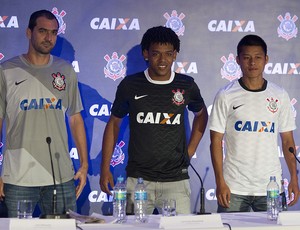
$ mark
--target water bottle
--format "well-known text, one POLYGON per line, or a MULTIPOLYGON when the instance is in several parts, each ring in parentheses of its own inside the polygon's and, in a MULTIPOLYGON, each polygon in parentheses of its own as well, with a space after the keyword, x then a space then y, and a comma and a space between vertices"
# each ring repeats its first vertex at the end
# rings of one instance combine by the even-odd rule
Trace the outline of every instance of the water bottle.
POLYGON ((113 214, 116 223, 125 223, 127 219, 126 214, 126 193, 127 195, 126 185, 124 182, 124 178, 121 176, 117 178, 117 182, 114 188, 113 201, 113 214))
POLYGON ((146 188, 144 184, 143 178, 138 178, 136 188, 135 186, 134 200, 135 198, 134 206, 135 214, 135 218, 136 222, 140 222, 143 223, 147 222, 148 217, 147 214, 147 204, 148 200, 146 188))
POLYGON ((270 179, 270 181, 267 186, 267 216, 269 220, 277 220, 279 209, 279 186, 276 181, 276 177, 275 176, 271 176, 270 179))

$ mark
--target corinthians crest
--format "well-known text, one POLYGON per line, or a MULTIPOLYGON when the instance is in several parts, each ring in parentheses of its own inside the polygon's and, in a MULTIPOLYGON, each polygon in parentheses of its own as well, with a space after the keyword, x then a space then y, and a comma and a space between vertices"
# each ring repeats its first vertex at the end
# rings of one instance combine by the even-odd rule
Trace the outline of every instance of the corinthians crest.
POLYGON ((63 18, 66 14, 66 13, 63 9, 60 14, 55 6, 52 10, 52 12, 56 17, 59 23, 59 26, 58 35, 60 34, 64 34, 66 29, 66 24, 63 19, 63 18))
POLYGON ((66 85, 65 80, 65 76, 58 72, 57 74, 53 73, 52 72, 53 81, 52 83, 54 88, 58 89, 60 91, 65 90, 66 85))
POLYGON ((270 111, 273 113, 277 112, 278 110, 278 99, 274 99, 272 96, 271 98, 267 98, 268 103, 267 107, 269 110, 270 111))
POLYGON ((171 16, 166 12, 164 15, 164 16, 167 20, 166 25, 166 27, 171 28, 178 36, 183 35, 185 30, 185 26, 183 25, 182 20, 185 16, 185 14, 181 13, 180 13, 179 17, 178 14, 176 10, 173 10, 171 14, 171 16))
POLYGON ((287 41, 292 38, 297 36, 298 29, 297 28, 295 24, 295 23, 298 19, 298 18, 295 14, 291 19, 291 17, 290 13, 286 13, 284 18, 281 14, 277 17, 280 22, 281 22, 277 30, 278 34, 278 36, 283 38, 287 40, 287 41))
POLYGON ((114 81, 120 78, 125 76, 126 70, 126 69, 123 64, 123 61, 127 58, 123 55, 119 58, 117 53, 115 52, 114 51, 111 57, 107 54, 104 57, 104 58, 107 62, 106 66, 104 68, 105 77, 111 78, 114 81))
POLYGON ((232 81, 236 79, 240 78, 241 74, 241 70, 238 64, 236 63, 234 55, 231 53, 230 52, 228 59, 224 56, 221 57, 221 60, 224 64, 222 68, 221 67, 221 72, 222 78, 224 78, 230 81, 232 81))
POLYGON ((124 141, 120 141, 120 143, 116 145, 111 159, 110 165, 114 167, 119 164, 123 164, 124 163, 125 155, 122 149, 122 148, 125 144, 125 142, 124 141))
POLYGON ((175 90, 177 91, 173 90, 171 91, 175 94, 174 95, 172 99, 173 103, 179 106, 180 105, 184 104, 185 100, 183 95, 185 92, 184 90, 180 91, 180 89, 175 90))

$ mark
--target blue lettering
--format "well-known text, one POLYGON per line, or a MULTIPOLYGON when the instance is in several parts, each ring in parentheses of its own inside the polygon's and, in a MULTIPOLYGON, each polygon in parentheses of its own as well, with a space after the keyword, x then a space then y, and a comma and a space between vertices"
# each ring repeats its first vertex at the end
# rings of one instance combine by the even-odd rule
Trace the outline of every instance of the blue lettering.
POLYGON ((244 132, 248 131, 249 132, 265 132, 274 133, 275 131, 275 124, 274 122, 258 121, 244 121, 246 122, 240 121, 236 121, 236 122, 234 126, 235 130, 240 132, 240 131, 244 132))

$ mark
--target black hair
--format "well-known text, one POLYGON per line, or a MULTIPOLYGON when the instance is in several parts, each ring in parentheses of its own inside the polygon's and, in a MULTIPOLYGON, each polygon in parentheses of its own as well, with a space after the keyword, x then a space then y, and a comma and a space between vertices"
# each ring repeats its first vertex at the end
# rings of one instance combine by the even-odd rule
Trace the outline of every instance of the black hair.
POLYGON ((40 10, 38 11, 37 11, 31 14, 29 21, 28 28, 32 31, 36 25, 36 22, 38 18, 43 17, 47 18, 47 19, 51 20, 55 19, 57 22, 58 27, 59 27, 59 23, 55 15, 51 12, 47 10, 40 10))
POLYGON ((178 53, 180 50, 180 41, 176 33, 170 28, 165 27, 161 26, 156 26, 158 27, 153 27, 147 30, 143 36, 141 43, 141 45, 142 51, 147 50, 149 50, 151 44, 159 43, 160 44, 166 44, 168 43, 173 45, 175 51, 176 50, 178 53))
POLYGON ((264 51, 265 55, 267 55, 267 46, 265 41, 260 37, 256 35, 245 35, 240 41, 237 46, 237 55, 239 56, 240 52, 241 53, 243 45, 244 46, 261 46, 264 51))

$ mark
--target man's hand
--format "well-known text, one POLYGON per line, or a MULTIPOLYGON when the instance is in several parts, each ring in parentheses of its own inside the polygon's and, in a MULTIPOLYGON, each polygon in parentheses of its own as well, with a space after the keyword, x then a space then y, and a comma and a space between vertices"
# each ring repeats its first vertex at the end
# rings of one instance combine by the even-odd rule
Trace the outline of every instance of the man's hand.
POLYGON ((74 180, 78 180, 79 178, 79 182, 76 188, 76 199, 78 199, 78 198, 82 192, 86 184, 87 176, 87 170, 89 169, 82 167, 77 171, 77 172, 74 177, 74 180))
POLYGON ((100 179, 100 187, 102 191, 110 195, 112 195, 112 194, 109 188, 109 184, 110 185, 112 189, 114 186, 113 176, 111 172, 109 171, 107 172, 101 172, 100 179))

